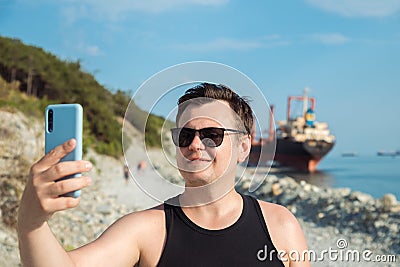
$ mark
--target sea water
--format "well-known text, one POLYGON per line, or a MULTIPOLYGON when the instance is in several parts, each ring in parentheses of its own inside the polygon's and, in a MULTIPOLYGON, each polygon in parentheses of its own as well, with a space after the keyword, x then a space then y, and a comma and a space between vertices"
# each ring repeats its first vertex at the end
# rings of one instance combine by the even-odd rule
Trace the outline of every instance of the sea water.
POLYGON ((379 198, 388 193, 394 194, 399 201, 400 199, 400 156, 393 157, 389 156, 363 155, 351 157, 346 157, 334 155, 329 155, 321 161, 316 172, 312 174, 307 173, 287 172, 287 175, 299 180, 304 180, 310 183, 321 187, 342 188, 346 187, 354 191, 358 191, 372 195, 375 198, 379 198))

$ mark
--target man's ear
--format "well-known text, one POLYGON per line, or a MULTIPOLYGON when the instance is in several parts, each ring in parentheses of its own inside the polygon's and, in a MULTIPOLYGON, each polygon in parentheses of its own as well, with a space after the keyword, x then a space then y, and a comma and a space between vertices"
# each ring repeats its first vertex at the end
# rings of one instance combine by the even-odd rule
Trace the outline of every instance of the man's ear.
POLYGON ((250 152, 251 146, 251 136, 249 135, 244 136, 246 137, 240 138, 239 143, 239 150, 237 162, 238 163, 244 162, 248 156, 250 152))

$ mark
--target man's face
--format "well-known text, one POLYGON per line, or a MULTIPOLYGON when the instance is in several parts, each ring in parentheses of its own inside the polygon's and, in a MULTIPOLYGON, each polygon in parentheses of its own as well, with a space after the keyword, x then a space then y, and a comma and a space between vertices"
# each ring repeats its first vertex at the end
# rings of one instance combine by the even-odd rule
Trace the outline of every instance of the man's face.
MULTIPOLYGON (((208 147, 204 145, 200 139, 199 132, 197 132, 194 138, 188 147, 177 147, 177 164, 180 171, 185 180, 187 187, 195 187, 209 184, 215 181, 221 177, 232 177, 232 182, 234 179, 237 161, 241 161, 242 154, 240 152, 241 142, 237 140, 244 139, 231 132, 225 132, 223 141, 221 145, 216 147, 208 147)), ((203 128, 212 127, 232 129, 237 129, 236 117, 236 113, 231 109, 226 101, 214 101, 209 103, 199 105, 195 104, 189 104, 183 112, 177 123, 177 127, 184 127, 198 130, 203 128)))

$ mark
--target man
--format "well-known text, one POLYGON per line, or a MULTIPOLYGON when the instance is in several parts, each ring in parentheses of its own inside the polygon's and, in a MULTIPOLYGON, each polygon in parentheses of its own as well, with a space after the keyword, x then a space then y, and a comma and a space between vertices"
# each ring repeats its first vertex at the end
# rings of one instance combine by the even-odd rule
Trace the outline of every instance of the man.
POLYGON ((305 238, 295 217, 285 207, 261 201, 238 193, 234 188, 235 172, 237 163, 243 162, 249 154, 251 141, 250 132, 253 121, 251 108, 246 102, 226 86, 204 83, 187 91, 178 101, 177 128, 171 130, 173 140, 177 148, 177 165, 185 181, 185 189, 183 193, 154 208, 129 214, 121 218, 108 228, 98 239, 80 248, 67 252, 59 245, 46 222, 54 212, 75 207, 79 204, 79 199, 58 196, 68 192, 86 187, 90 184, 90 178, 83 177, 54 182, 60 178, 74 173, 90 171, 91 165, 88 161, 65 162, 58 161, 75 147, 75 141, 71 140, 56 148, 31 167, 31 174, 22 198, 19 214, 18 229, 22 262, 27 266, 225 266, 309 266, 308 261, 292 261, 289 256, 292 250, 301 253, 307 249, 305 238))

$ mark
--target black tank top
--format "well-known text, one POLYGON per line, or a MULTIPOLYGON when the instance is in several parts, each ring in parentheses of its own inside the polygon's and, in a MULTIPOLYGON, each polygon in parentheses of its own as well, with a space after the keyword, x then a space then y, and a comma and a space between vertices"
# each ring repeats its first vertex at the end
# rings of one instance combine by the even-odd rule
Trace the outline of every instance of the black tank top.
POLYGON ((164 248, 158 264, 159 267, 168 266, 183 266, 187 267, 204 266, 280 266, 284 266, 281 260, 278 259, 277 250, 273 244, 266 226, 258 201, 254 198, 246 195, 242 195, 243 201, 243 208, 242 213, 237 221, 232 225, 226 228, 218 230, 211 230, 203 228, 195 224, 187 217, 179 206, 174 206, 164 203, 167 236, 164 248))

